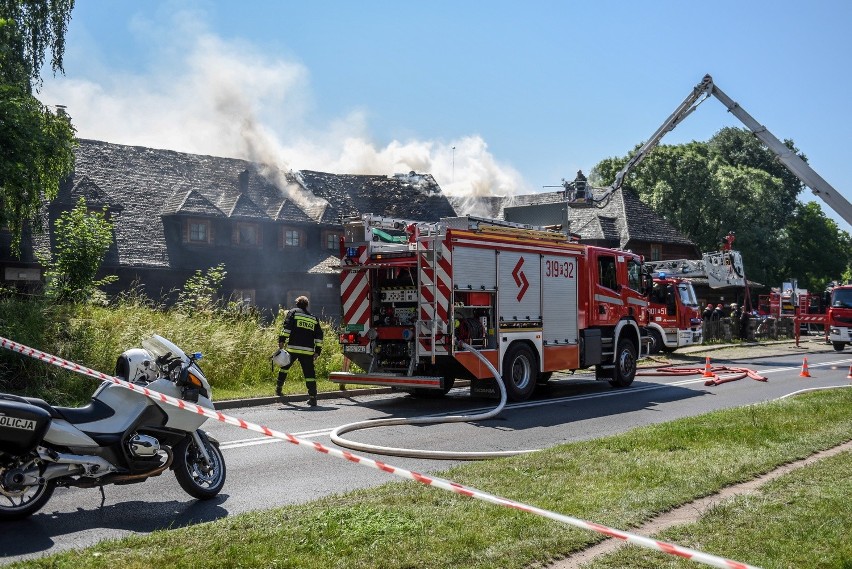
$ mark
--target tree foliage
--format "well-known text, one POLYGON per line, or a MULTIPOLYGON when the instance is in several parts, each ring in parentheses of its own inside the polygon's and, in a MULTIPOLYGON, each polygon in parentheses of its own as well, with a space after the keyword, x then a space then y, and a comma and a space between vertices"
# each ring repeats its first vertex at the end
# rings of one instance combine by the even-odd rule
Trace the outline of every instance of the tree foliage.
POLYGON ((30 93, 35 86, 37 91, 41 84, 40 74, 47 53, 51 53, 51 66, 54 72, 64 72, 63 65, 66 32, 74 5, 74 0, 0 0, 0 82, 7 85, 17 85, 30 93))
MULTIPOLYGON (((848 235, 840 231, 824 217, 820 218, 809 208, 803 208, 796 199, 803 188, 801 181, 776 160, 774 155, 746 129, 723 128, 708 141, 657 147, 625 178, 624 189, 635 193, 662 217, 691 239, 704 251, 718 251, 722 237, 732 230, 736 235, 735 247, 741 251, 748 278, 767 284, 778 283, 783 279, 798 275, 796 267, 801 265, 792 261, 791 233, 784 230, 794 221, 820 233, 833 246, 848 243, 848 235)), ((628 157, 603 159, 594 169, 591 176, 597 185, 610 184, 629 158, 628 157)), ((810 265, 808 278, 815 283, 839 277, 843 270, 832 263, 810 265)), ((784 143, 793 151, 798 152, 791 140, 784 143)), ((848 266, 848 255, 838 255, 848 266)))
POLYGON ((792 217, 784 231, 785 242, 787 248, 783 268, 786 275, 795 276, 800 287, 815 291, 822 291, 830 281, 840 278, 852 265, 852 236, 838 229, 837 225, 832 219, 827 218, 815 202, 804 204, 798 204, 792 217))
POLYGON ((113 241, 112 224, 102 212, 88 212, 85 199, 81 197, 73 210, 62 213, 55 223, 55 253, 53 257, 41 259, 42 264, 46 267, 47 295, 61 302, 76 302, 88 300, 99 286, 115 280, 114 275, 99 280, 95 278, 113 241))
POLYGON ((223 262, 204 271, 198 270, 188 279, 183 288, 179 293, 176 307, 180 310, 187 313, 202 312, 215 312, 219 303, 218 295, 227 273, 223 262))
POLYGON ((65 35, 74 0, 0 0, 0 207, 0 226, 7 225, 13 233, 13 250, 19 253, 22 230, 25 222, 31 222, 36 230, 42 230, 38 213, 42 203, 55 197, 61 180, 74 170, 75 131, 67 115, 53 111, 32 96, 33 88, 40 85, 39 75, 47 53, 51 53, 51 62, 54 72, 61 71, 65 35))

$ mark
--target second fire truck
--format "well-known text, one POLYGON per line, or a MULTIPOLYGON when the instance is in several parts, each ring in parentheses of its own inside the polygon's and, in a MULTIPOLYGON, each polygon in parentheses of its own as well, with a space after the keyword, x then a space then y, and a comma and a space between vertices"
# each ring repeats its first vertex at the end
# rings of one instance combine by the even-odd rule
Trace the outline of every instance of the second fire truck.
POLYGON ((330 375, 331 382, 387 386, 427 393, 446 393, 457 379, 471 380, 472 388, 493 385, 492 371, 461 343, 478 350, 501 374, 509 400, 523 401, 555 371, 594 367, 596 378, 624 388, 633 382, 638 358, 648 352, 641 330, 646 325, 648 280, 643 277, 642 258, 629 252, 579 244, 560 231, 470 216, 427 223, 367 215, 345 224, 341 253, 342 348, 345 355, 364 371, 360 373, 337 372, 330 375))
POLYGON ((683 259, 645 262, 645 267, 653 277, 654 286, 649 295, 649 311, 648 334, 652 337, 651 354, 661 350, 669 352, 685 346, 700 344, 703 338, 701 313, 691 279, 696 278, 706 279, 710 289, 730 287, 747 287, 741 254, 737 251, 726 248, 721 251, 706 253, 698 260, 683 259))

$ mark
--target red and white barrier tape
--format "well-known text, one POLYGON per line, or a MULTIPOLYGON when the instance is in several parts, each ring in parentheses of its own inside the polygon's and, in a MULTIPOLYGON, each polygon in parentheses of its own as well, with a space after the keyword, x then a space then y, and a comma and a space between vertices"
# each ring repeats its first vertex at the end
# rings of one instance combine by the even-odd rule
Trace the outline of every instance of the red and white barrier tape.
POLYGON ((513 501, 444 479, 429 476, 326 446, 319 443, 300 439, 291 434, 278 431, 165 395, 63 359, 20 344, 0 336, 0 347, 55 365, 59 367, 120 386, 143 394, 152 399, 238 427, 282 440, 357 464, 373 468, 400 477, 469 497, 502 506, 534 514, 580 528, 596 532, 637 545, 715 567, 731 569, 759 569, 754 566, 716 556, 674 544, 623 531, 617 529, 513 501))

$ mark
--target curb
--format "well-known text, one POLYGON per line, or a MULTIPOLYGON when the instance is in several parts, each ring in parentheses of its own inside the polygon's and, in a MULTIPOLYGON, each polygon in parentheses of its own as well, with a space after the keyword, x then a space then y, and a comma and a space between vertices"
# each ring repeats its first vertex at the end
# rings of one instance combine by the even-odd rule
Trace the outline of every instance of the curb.
MULTIPOLYGON (((242 399, 214 401, 214 405, 217 410, 260 406, 278 403, 288 403, 305 402, 308 398, 307 394, 300 395, 268 396, 242 399)), ((393 392, 392 388, 386 387, 380 387, 376 388, 369 388, 323 392, 317 394, 317 400, 347 398, 352 396, 361 395, 385 394, 393 392)))

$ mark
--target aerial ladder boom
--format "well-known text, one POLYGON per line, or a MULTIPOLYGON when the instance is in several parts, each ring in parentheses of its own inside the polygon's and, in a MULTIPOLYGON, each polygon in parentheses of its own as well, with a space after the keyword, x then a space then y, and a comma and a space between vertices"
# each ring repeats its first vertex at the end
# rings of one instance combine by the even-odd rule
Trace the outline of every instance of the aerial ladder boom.
MULTIPOLYGON (((852 204, 839 192, 810 167, 806 162, 784 144, 713 83, 712 77, 708 74, 703 79, 669 117, 628 161, 616 175, 615 182, 601 194, 595 197, 591 192, 584 196, 587 201, 595 204, 604 202, 617 190, 622 186, 625 176, 634 168, 657 146, 664 135, 672 130, 696 109, 707 98, 714 96, 758 138, 762 141, 784 166, 789 170, 818 197, 848 223, 852 226, 852 204)), ((567 191, 574 190, 572 182, 564 182, 567 191)))

